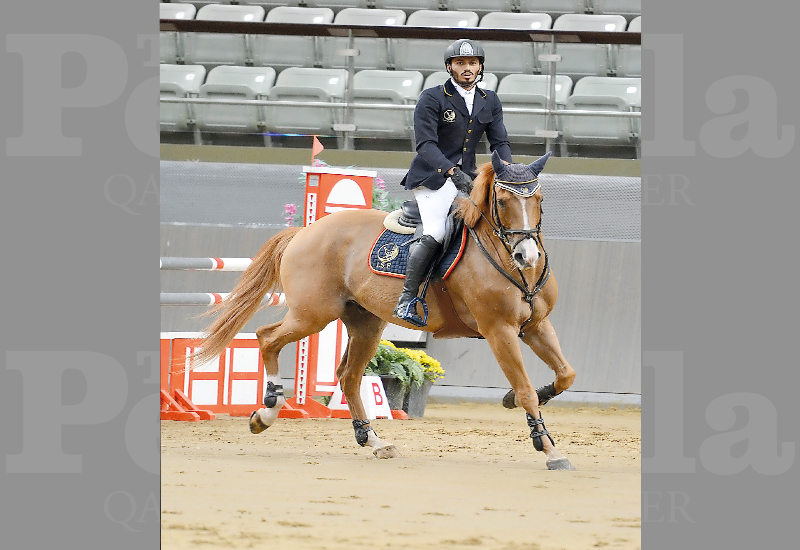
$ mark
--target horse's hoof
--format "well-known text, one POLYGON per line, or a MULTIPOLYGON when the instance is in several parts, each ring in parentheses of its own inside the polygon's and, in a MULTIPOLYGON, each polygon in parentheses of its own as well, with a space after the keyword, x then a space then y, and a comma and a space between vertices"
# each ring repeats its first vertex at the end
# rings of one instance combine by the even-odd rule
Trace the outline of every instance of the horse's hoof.
POLYGON ((548 460, 546 463, 548 470, 576 470, 574 466, 570 462, 567 458, 563 457, 558 459, 548 460))
POLYGON ((515 394, 513 388, 504 396, 502 400, 502 404, 505 408, 509 409, 513 409, 517 407, 515 400, 515 394))
POLYGON ((270 426, 263 422, 261 418, 258 410, 251 412, 249 420, 249 426, 251 433, 256 434, 260 433, 266 430, 270 426))
POLYGON ((394 445, 390 445, 383 447, 372 450, 375 457, 381 459, 398 458, 402 456, 394 445))

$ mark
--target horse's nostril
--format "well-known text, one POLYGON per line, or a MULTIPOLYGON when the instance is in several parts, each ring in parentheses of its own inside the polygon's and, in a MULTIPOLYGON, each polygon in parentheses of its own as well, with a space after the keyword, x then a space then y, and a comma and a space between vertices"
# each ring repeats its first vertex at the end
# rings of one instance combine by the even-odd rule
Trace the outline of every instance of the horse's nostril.
POLYGON ((514 259, 517 263, 522 264, 524 263, 524 258, 522 253, 518 252, 514 254, 514 259))

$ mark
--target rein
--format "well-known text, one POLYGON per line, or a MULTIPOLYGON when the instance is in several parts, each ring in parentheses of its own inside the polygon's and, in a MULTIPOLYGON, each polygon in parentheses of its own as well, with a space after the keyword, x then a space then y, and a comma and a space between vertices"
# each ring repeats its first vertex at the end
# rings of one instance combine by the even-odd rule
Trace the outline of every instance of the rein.
POLYGON ((533 239, 543 252, 545 261, 541 274, 533 288, 529 290, 527 281, 521 269, 517 266, 517 271, 522 281, 521 283, 492 258, 480 240, 474 229, 468 226, 468 231, 480 250, 492 266, 522 292, 524 300, 529 304, 531 311, 529 318, 521 325, 519 336, 524 336, 524 329, 532 320, 534 316, 534 298, 548 280, 550 275, 548 255, 541 241, 541 203, 539 221, 535 229, 529 230, 506 229, 500 220, 497 205, 496 192, 492 184, 492 217, 494 221, 488 219, 478 206, 470 199, 471 203, 477 208, 479 213, 491 228, 494 233, 503 244, 509 254, 513 256, 513 248, 526 239, 533 239), (509 240, 509 235, 522 235, 513 245, 509 240))

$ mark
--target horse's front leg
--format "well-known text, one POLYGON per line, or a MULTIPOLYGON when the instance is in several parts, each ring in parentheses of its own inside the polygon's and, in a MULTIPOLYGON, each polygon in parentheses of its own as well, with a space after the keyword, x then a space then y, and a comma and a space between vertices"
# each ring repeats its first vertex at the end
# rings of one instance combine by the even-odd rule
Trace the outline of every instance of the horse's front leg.
POLYGON ((576 374, 574 370, 563 356, 557 336, 548 318, 544 318, 541 322, 524 333, 521 338, 534 352, 534 353, 554 371, 556 377, 554 382, 537 390, 540 403, 542 405, 567 389, 573 384, 576 374))
POLYGON ((522 355, 516 330, 511 326, 503 330, 496 330, 485 336, 500 366, 510 383, 519 403, 525 410, 528 424, 531 429, 531 436, 535 450, 544 452, 547 458, 546 462, 548 469, 565 470, 575 470, 569 460, 556 449, 553 439, 547 431, 540 413, 537 393, 532 384, 524 367, 522 355))

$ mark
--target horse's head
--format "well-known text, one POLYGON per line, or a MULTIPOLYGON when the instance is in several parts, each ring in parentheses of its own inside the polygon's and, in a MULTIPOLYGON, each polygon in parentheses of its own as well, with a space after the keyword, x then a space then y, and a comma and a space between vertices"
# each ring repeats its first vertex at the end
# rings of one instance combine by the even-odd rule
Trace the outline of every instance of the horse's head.
POLYGON ((549 152, 531 164, 506 164, 495 151, 489 163, 482 165, 469 200, 462 203, 461 213, 467 225, 475 227, 482 219, 493 226, 494 231, 506 246, 516 267, 523 269, 530 268, 539 260, 541 253, 539 246, 540 242, 541 206, 542 197, 538 177, 550 155, 549 152))

